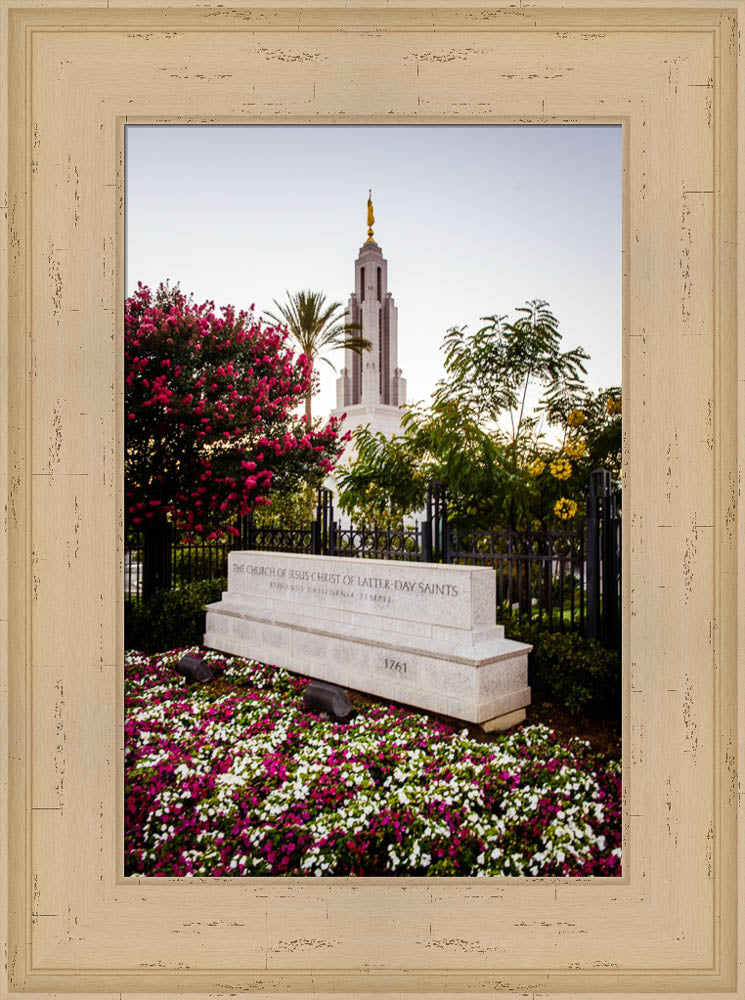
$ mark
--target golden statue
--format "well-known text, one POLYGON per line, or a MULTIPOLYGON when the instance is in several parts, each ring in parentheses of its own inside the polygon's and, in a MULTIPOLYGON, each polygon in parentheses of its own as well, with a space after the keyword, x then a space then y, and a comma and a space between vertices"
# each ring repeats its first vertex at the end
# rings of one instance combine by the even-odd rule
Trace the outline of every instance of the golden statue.
POLYGON ((374 216, 372 198, 370 189, 367 205, 367 214, 368 236, 367 242, 375 242, 373 238, 373 232, 374 216))

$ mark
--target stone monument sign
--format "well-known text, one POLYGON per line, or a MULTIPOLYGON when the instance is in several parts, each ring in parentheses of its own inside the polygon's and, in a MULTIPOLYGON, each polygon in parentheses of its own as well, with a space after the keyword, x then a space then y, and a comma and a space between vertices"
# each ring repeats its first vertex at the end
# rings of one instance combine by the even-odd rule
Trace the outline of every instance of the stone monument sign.
POLYGON ((505 639, 503 628, 495 624, 495 574, 491 568, 236 550, 228 555, 228 588, 221 601, 207 606, 204 646, 287 668, 301 674, 494 729, 503 729, 522 721, 531 698, 527 678, 528 645, 505 639))

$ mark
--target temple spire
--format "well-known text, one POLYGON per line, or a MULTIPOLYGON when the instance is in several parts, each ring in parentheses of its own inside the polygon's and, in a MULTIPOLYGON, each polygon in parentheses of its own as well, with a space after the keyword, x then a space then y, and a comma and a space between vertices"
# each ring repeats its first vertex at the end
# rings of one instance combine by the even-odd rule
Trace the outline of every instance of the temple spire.
POLYGON ((373 232, 374 216, 372 198, 370 188, 367 206, 367 214, 368 236, 367 243, 374 243, 373 232))
POLYGON ((370 346, 362 353, 346 348, 345 365, 337 382, 337 396, 336 417, 347 412, 351 427, 370 425, 372 432, 383 431, 387 434, 399 434, 401 417, 400 408, 406 401, 406 383, 398 363, 398 311, 388 285, 388 263, 374 237, 374 213, 372 191, 369 191, 367 206, 368 237, 360 248, 354 267, 354 284, 347 311, 350 319, 370 346))

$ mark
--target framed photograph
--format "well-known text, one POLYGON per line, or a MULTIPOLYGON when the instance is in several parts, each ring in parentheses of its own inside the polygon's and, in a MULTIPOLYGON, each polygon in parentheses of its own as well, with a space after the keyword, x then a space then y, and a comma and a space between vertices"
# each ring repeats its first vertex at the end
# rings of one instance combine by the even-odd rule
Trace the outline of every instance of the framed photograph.
MULTIPOLYGON (((2 537, 0 727, 2 996, 154 997, 163 995, 382 996, 743 996, 740 904, 742 713, 738 683, 739 577, 743 573, 739 510, 742 446, 740 328, 742 128, 740 33, 745 4, 680 5, 654 0, 642 8, 603 0, 591 7, 434 5, 179 5, 2 5, 2 97, 7 130, 0 185, 5 213, 0 272, 0 394, 7 404, 0 431, 6 528, 2 537), (125 878, 123 866, 124 632, 124 138, 127 125, 174 124, 528 124, 621 126, 623 166, 623 875, 618 877, 125 878)), ((352 149, 349 162, 364 165, 364 149, 352 149)), ((457 185, 458 146, 449 152, 457 185)))
POLYGON ((621 382, 622 125, 274 125, 127 125, 125 131, 125 699, 124 872, 129 877, 261 876, 386 877, 622 876, 620 587, 622 399, 621 382), (362 188, 353 148, 365 149, 364 169, 376 191, 362 188), (328 718, 328 683, 339 687, 340 709, 328 718), (279 407, 267 400, 266 382, 278 388, 279 407), (185 681, 183 670, 201 671, 202 684, 185 681))

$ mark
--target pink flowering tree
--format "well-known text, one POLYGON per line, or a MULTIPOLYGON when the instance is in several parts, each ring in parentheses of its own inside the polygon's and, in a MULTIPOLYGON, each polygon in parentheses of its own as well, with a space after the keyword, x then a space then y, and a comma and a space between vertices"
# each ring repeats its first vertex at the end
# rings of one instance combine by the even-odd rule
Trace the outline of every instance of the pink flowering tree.
POLYGON ((216 311, 213 302, 197 304, 178 289, 161 284, 155 293, 141 283, 125 306, 125 510, 127 527, 145 531, 144 591, 151 591, 169 583, 148 569, 164 562, 172 528, 187 537, 205 536, 209 539, 238 534, 236 518, 270 502, 271 489, 291 490, 301 483, 320 484, 344 447, 333 417, 325 427, 315 432, 293 410, 304 401, 312 370, 305 354, 295 357, 286 344, 286 333, 228 305, 216 311))

